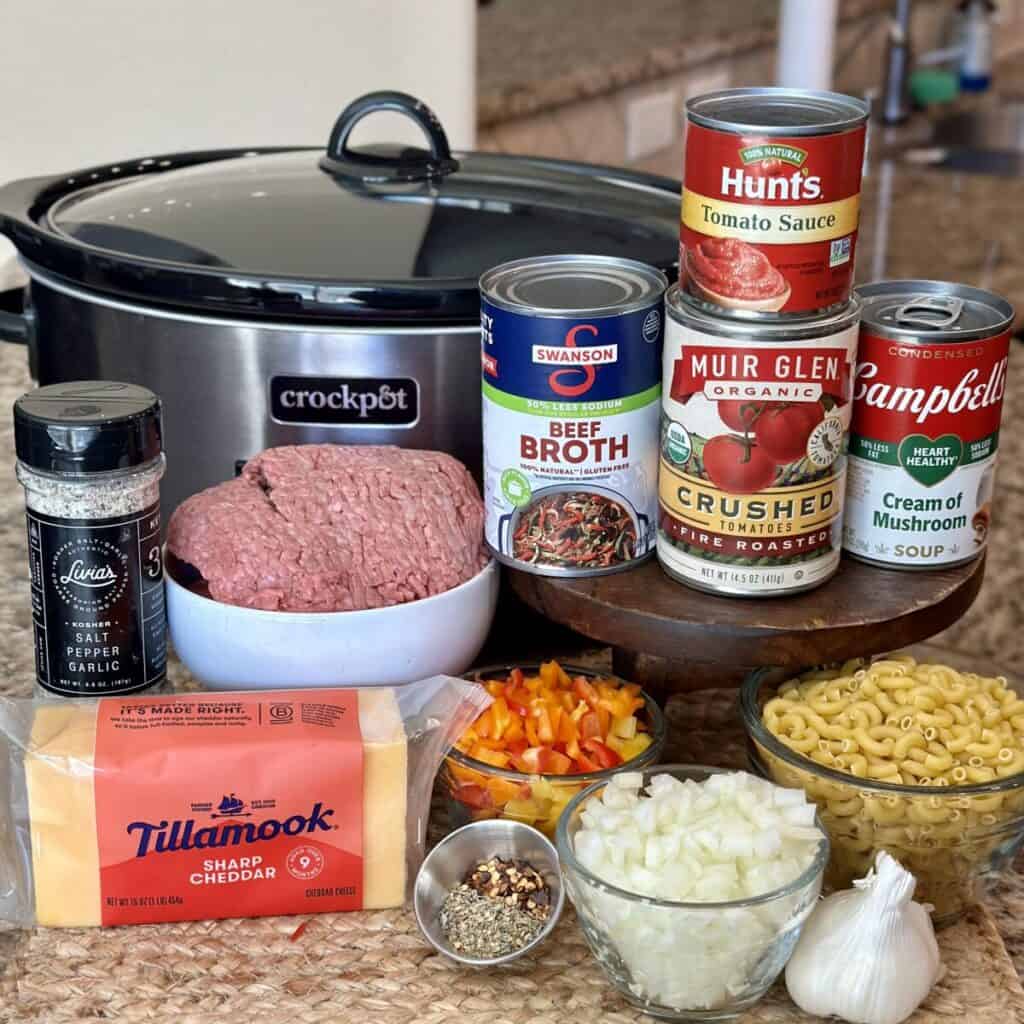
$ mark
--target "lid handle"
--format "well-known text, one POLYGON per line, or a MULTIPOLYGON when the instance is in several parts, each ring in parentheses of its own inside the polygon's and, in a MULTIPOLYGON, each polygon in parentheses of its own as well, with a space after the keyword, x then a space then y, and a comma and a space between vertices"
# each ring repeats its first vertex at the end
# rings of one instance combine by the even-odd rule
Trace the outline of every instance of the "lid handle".
POLYGON ((386 90, 369 93, 351 102, 341 113, 334 125, 327 144, 326 155, 320 162, 321 168, 334 175, 369 183, 401 182, 437 179, 459 168, 458 161, 453 158, 445 131, 435 113, 422 101, 406 93, 386 90), (419 125, 427 139, 429 150, 401 146, 371 147, 355 150, 348 148, 348 140, 357 123, 370 114, 383 111, 390 111, 405 114, 419 125))
POLYGON ((962 299, 954 296, 932 295, 920 295, 912 298, 896 309, 894 319, 897 323, 930 329, 945 329, 950 327, 960 319, 964 304, 962 299))

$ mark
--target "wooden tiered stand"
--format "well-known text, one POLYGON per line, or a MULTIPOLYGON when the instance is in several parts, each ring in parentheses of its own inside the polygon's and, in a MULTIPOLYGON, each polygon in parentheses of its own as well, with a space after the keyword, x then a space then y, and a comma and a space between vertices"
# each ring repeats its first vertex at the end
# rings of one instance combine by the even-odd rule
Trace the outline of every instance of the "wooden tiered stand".
POLYGON ((529 606, 548 618, 612 648, 615 673, 638 683, 662 704, 670 693, 740 684, 751 669, 764 665, 796 669, 896 649, 928 639, 958 620, 975 600, 983 580, 984 557, 957 568, 922 572, 883 570, 844 557, 838 573, 822 586, 802 594, 783 598, 741 599, 711 595, 682 585, 666 576, 655 560, 623 573, 585 579, 546 577, 509 569, 511 589, 529 606))

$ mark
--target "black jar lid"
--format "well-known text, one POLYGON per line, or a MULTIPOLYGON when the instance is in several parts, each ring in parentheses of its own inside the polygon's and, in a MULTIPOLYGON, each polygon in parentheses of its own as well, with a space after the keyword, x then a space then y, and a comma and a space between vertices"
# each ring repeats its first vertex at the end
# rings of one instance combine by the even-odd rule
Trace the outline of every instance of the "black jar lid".
POLYGON ((45 386, 22 395, 14 404, 15 447, 18 459, 30 468, 49 473, 80 475, 124 470, 150 462, 162 453, 161 405, 159 398, 149 389, 133 384, 108 381, 76 381, 45 386))
POLYGON ((499 153, 453 152, 438 119, 423 102, 405 94, 379 91, 357 99, 340 114, 325 148, 300 147, 179 153, 90 168, 54 178, 28 180, 0 188, 0 232, 13 239, 33 272, 49 272, 62 282, 131 303, 216 318, 307 320, 329 324, 478 324, 478 279, 487 269, 510 260, 569 252, 640 260, 673 275, 679 259, 679 182, 633 171, 499 153), (353 147, 349 139, 357 124, 380 111, 399 112, 420 128, 426 145, 381 144, 353 147))

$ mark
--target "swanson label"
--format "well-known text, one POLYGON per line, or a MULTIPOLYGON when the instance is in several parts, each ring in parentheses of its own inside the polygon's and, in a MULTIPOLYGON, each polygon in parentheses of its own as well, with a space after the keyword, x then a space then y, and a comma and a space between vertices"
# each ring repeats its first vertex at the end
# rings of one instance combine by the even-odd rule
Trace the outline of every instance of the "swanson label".
POLYGON ((548 575, 589 575, 622 569, 653 552, 657 477, 659 358, 662 321, 660 301, 635 312, 580 321, 567 317, 530 317, 482 303, 482 357, 486 542, 498 558, 509 565, 548 575))
POLYGON ((842 304, 850 297, 859 211, 859 199, 866 130, 863 125, 837 134, 765 141, 691 124, 687 125, 680 248, 680 284, 694 295, 727 311, 806 314, 842 304))
POLYGON ((406 378, 292 376, 280 375, 270 378, 270 401, 272 417, 280 423, 319 424, 332 426, 407 427, 415 425, 419 417, 419 388, 416 379, 406 378))
POLYGON ((125 694, 155 686, 164 679, 166 662, 165 613, 159 503, 140 512, 100 521, 59 519, 28 510, 27 518, 37 679, 44 689, 65 696, 92 696, 125 694))
POLYGON ((796 341, 751 342, 716 336, 670 318, 665 331, 657 556, 670 575, 701 588, 731 594, 757 596, 802 589, 824 582, 838 566, 845 471, 844 445, 850 420, 850 402, 857 337, 856 325, 819 338, 796 341))
POLYGON ((1002 404, 1006 383, 1009 331, 989 339, 961 342, 898 342, 864 331, 860 341, 849 452, 849 476, 844 547, 856 557, 888 565, 925 568, 963 562, 979 554, 985 545, 989 527, 1002 404))

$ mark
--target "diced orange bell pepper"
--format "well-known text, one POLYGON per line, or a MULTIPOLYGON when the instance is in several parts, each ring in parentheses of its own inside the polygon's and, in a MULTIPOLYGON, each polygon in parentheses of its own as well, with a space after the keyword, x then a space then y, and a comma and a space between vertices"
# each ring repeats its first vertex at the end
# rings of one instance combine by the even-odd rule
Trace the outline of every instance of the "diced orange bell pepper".
POLYGON ((471 756, 475 759, 498 768, 506 768, 511 764, 511 759, 508 753, 499 751, 491 750, 479 744, 473 749, 471 756))
POLYGON ((489 708, 494 726, 494 738, 499 739, 503 736, 510 722, 511 714, 504 696, 497 696, 489 708))
POLYGON ((539 738, 535 719, 531 717, 524 720, 524 726, 526 737, 529 743, 530 747, 536 747, 540 745, 540 740, 539 738))
POLYGON ((510 716, 509 723, 503 734, 502 740, 507 746, 525 737, 523 720, 517 716, 510 716))
MULTIPOLYGON (((554 775, 594 771, 630 759, 652 742, 645 729, 641 688, 612 678, 569 676, 556 660, 541 663, 536 673, 528 676, 520 669, 510 669, 506 678, 481 680, 493 702, 459 738, 455 747, 489 766, 471 775, 449 763, 450 775, 465 784, 484 785, 496 777, 489 773, 493 768, 510 767, 532 774, 554 775)), ((535 798, 508 785, 510 780, 501 780, 503 786, 492 793, 495 802, 529 803, 535 798)), ((474 790, 468 790, 467 799, 475 799, 474 790)))
POLYGON ((535 708, 536 728, 537 735, 541 744, 549 745, 554 743, 556 734, 553 727, 548 709, 543 706, 535 708))
POLYGON ((594 688, 586 679, 581 676, 577 676, 573 681, 573 692, 580 700, 585 701, 587 705, 593 709, 597 707, 599 698, 597 692, 594 688))
POLYGON ((554 660, 542 663, 539 670, 540 677, 546 687, 553 690, 558 687, 558 682, 559 666, 554 660))

